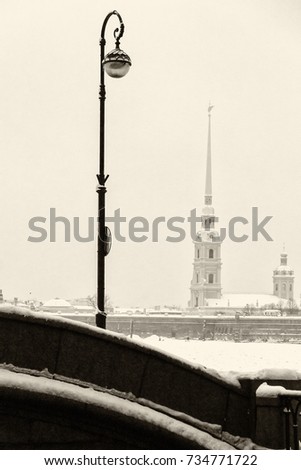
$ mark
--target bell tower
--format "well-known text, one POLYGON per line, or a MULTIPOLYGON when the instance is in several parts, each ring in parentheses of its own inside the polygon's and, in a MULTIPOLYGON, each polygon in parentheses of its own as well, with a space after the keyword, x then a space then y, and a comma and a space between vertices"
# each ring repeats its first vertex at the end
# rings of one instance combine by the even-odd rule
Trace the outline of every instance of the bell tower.
POLYGON ((273 294, 283 299, 294 301, 294 272, 291 267, 287 266, 287 260, 288 256, 284 249, 280 256, 280 265, 274 270, 273 275, 273 294))
POLYGON ((216 229, 217 218, 212 204, 212 176, 211 153, 211 113, 213 106, 209 104, 208 113, 208 129, 207 152, 205 191, 204 206, 202 211, 201 224, 201 229, 197 234, 194 244, 194 250, 193 273, 190 290, 191 291, 190 304, 190 308, 197 308, 206 305, 207 299, 221 299, 221 241, 219 232, 216 229))

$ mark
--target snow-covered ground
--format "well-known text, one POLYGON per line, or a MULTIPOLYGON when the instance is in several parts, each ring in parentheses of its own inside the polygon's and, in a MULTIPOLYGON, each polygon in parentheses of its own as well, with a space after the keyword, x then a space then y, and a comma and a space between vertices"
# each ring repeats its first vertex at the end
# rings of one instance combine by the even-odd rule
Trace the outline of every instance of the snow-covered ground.
POLYGON ((287 369, 297 371, 301 374, 301 344, 275 343, 236 343, 228 341, 215 341, 181 340, 166 338, 161 338, 161 341, 156 335, 143 339, 135 337, 137 339, 171 354, 178 356, 192 362, 200 364, 208 368, 226 372, 232 371, 241 373, 252 372, 256 372, 265 369, 277 369, 282 370, 287 369))

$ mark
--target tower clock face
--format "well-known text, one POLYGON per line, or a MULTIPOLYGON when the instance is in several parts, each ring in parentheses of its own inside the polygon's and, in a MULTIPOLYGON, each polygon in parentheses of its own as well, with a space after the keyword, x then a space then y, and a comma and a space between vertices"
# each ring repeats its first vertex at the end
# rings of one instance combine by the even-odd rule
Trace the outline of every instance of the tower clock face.
POLYGON ((219 237, 219 233, 215 230, 211 230, 213 231, 208 232, 208 238, 212 239, 215 238, 219 237))

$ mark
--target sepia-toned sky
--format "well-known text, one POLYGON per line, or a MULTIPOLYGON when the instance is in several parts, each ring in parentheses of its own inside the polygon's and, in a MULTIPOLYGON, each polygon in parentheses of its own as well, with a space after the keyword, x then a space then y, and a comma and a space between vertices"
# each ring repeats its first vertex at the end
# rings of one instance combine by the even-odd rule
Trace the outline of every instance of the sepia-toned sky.
MULTIPOLYGON (((129 240, 128 221, 136 216, 144 216, 151 224, 156 217, 187 217, 195 207, 200 215, 203 203, 207 138, 207 110, 209 101, 215 105, 212 112, 213 203, 221 226, 226 226, 233 216, 247 217, 250 223, 237 228, 237 234, 250 234, 248 242, 238 243, 225 239, 222 249, 222 288, 228 292, 272 292, 272 270, 279 264, 279 257, 284 242, 290 264, 295 270, 295 297, 299 298, 301 291, 301 162, 301 4, 299 0, 147 0, 88 0, 2 0, 0 4, 0 195, 1 217, 0 246, 0 285, 6 298, 70 298, 86 296, 95 292, 96 276, 96 242, 79 243, 71 236, 71 242, 64 242, 63 224, 57 224, 57 242, 29 242, 28 236, 39 236, 28 228, 29 219, 38 216, 47 218, 44 227, 49 235, 49 208, 55 208, 57 215, 67 217, 73 226, 73 217, 79 217, 81 236, 87 235, 89 217, 97 217, 96 175, 98 168, 99 116, 98 86, 99 78, 99 36, 104 17, 113 9, 117 9, 125 22, 125 32, 120 45, 131 57, 133 64, 127 76, 119 81, 106 77, 107 95, 106 171, 110 176, 107 183, 107 215, 111 217, 116 209, 128 220, 120 226, 126 242, 113 241, 112 251, 107 258, 107 291, 113 304, 121 306, 187 305, 192 272, 193 250, 188 224, 183 225, 188 234, 183 242, 174 243, 165 240, 171 234, 163 223, 159 224, 158 242, 152 241, 152 233, 147 233, 148 241, 139 243, 129 240), (273 241, 269 242, 260 236, 258 241, 251 240, 251 207, 258 207, 260 220, 269 215, 274 218, 265 226, 273 241)), ((118 24, 117 18, 111 18, 106 31, 107 51, 114 48, 113 31, 118 24)))

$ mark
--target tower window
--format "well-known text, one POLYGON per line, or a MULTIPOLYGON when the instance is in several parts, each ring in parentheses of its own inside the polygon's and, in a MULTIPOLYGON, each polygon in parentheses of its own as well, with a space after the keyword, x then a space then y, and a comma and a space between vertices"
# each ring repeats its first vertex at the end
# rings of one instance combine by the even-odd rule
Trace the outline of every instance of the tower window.
POLYGON ((197 249, 197 258, 201 257, 200 256, 200 251, 201 250, 197 249))
POLYGON ((196 282, 199 283, 199 273, 196 273, 196 282))
POLYGON ((198 299, 199 301, 198 296, 196 296, 195 301, 195 307, 198 307, 198 299))
POLYGON ((290 284, 290 291, 292 291, 292 284, 290 284))
POLYGON ((278 291, 278 284, 276 284, 275 287, 275 291, 278 291))
POLYGON ((209 249, 209 257, 210 259, 214 258, 214 250, 213 249, 209 249))
POLYGON ((214 282, 214 276, 211 272, 211 274, 209 274, 208 279, 208 281, 210 284, 214 282))
POLYGON ((286 284, 284 282, 282 288, 283 286, 283 290, 286 290, 286 284))
POLYGON ((207 219, 205 219, 205 229, 210 229, 211 223, 211 219, 209 218, 207 219))

